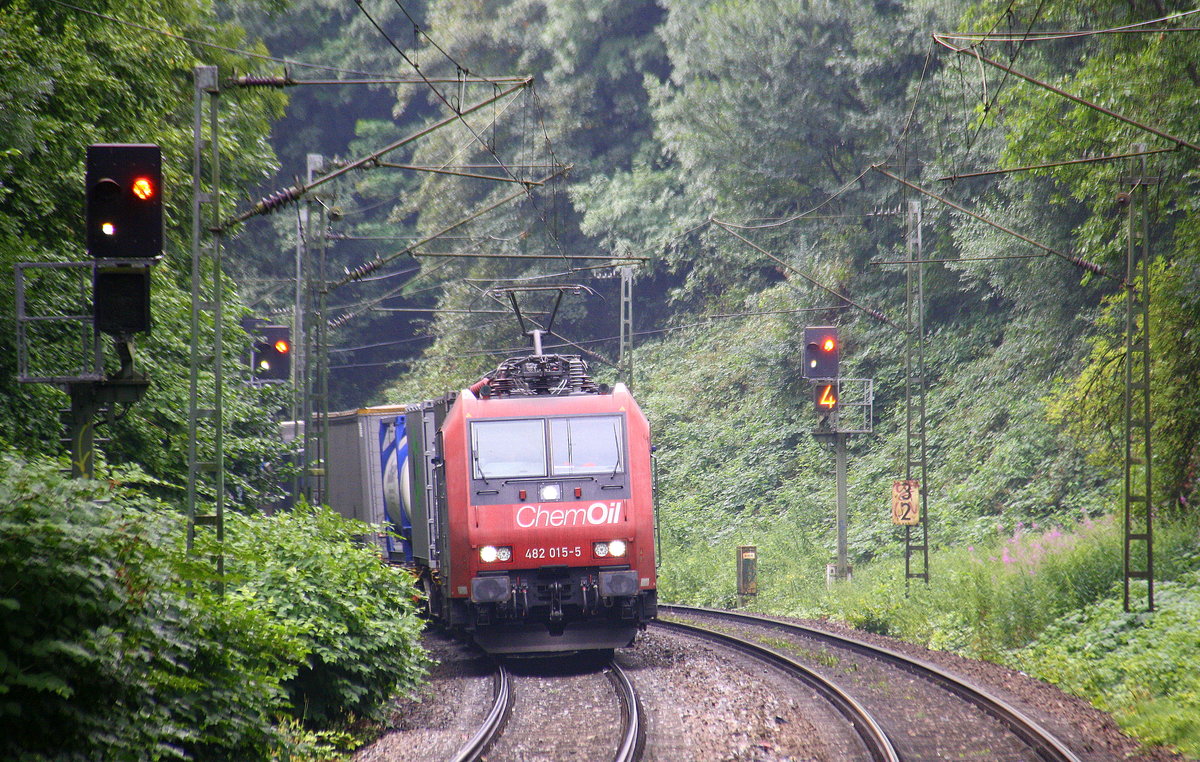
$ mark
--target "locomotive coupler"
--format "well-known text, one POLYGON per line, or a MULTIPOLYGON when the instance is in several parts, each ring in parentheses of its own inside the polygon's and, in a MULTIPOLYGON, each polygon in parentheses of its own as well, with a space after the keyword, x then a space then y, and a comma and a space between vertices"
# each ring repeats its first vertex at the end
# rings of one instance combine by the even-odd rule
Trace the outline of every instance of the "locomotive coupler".
POLYGON ((592 607, 589 603, 589 590, 592 586, 587 577, 580 580, 580 594, 582 602, 582 607, 585 612, 591 611, 592 607))
POLYGON ((548 587, 550 595, 550 608, 549 617, 551 621, 557 621, 563 619, 563 614, 561 598, 563 590, 563 586, 561 582, 552 582, 548 587))

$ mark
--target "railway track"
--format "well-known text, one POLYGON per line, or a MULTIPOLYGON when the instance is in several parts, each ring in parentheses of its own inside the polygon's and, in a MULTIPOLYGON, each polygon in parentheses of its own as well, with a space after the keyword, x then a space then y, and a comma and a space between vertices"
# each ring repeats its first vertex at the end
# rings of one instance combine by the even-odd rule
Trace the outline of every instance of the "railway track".
POLYGON ((493 704, 484 721, 469 740, 452 756, 452 762, 473 762, 480 759, 496 737, 501 733, 511 713, 512 703, 511 676, 502 663, 497 663, 493 681, 493 704))
MULTIPOLYGON (((524 711, 538 711, 545 703, 535 694, 546 691, 544 681, 555 682, 587 681, 594 674, 515 678, 503 662, 498 662, 493 682, 493 705, 482 723, 470 739, 452 757, 453 762, 474 762, 490 752, 495 752, 506 729, 511 727, 519 733, 525 718, 513 713, 517 695, 524 688, 524 711)), ((604 672, 613 690, 620 717, 618 724, 620 728, 611 758, 615 762, 635 762, 639 757, 644 741, 644 724, 640 702, 632 682, 616 662, 611 660, 604 667, 604 672)), ((579 734, 543 732, 541 738, 531 740, 535 746, 550 738, 576 739, 579 734)), ((595 725, 598 718, 590 713, 587 717, 560 718, 568 724, 572 722, 580 726, 595 725)), ((594 749, 577 750, 576 759, 604 759, 603 755, 594 749)), ((525 726, 545 731, 544 724, 535 720, 526 722, 525 726)), ((505 758, 504 749, 491 756, 497 759, 505 758)))
POLYGON ((851 726, 865 749, 867 758, 879 762, 900 762, 901 758, 896 751, 890 739, 870 712, 852 696, 835 683, 794 659, 776 650, 747 639, 683 622, 659 620, 654 623, 656 627, 686 634, 733 648, 769 663, 804 682, 830 703, 851 726))
POLYGON ((621 742, 614 757, 614 762, 634 762, 639 758, 644 741, 645 725, 643 721, 641 705, 634 687, 627 675, 616 662, 612 660, 608 673, 610 679, 614 684, 621 702, 623 730, 621 736, 621 742))
MULTIPOLYGON (((988 750, 992 759, 1030 759, 1048 762, 1081 762, 1081 758, 1045 728, 1009 703, 931 664, 855 638, 801 625, 743 613, 660 604, 659 613, 736 624, 758 634, 749 639, 768 639, 775 643, 783 635, 797 640, 788 649, 818 655, 804 644, 820 644, 819 661, 841 663, 840 655, 849 652, 893 670, 899 670, 962 700, 1006 730, 1023 748, 1000 751, 992 745, 997 739, 986 730, 961 732, 978 737, 980 748, 988 750)), ((907 723, 903 715, 892 714, 890 718, 882 720, 883 726, 891 730, 903 759, 940 759, 948 754, 945 750, 920 741, 913 725, 907 723)), ((847 672, 868 671, 860 660, 849 666, 840 664, 847 672)), ((889 703, 887 691, 882 691, 868 703, 889 703)), ((925 727, 950 729, 951 721, 938 722, 937 718, 925 727)), ((670 627, 698 625, 662 621, 670 627)), ((724 637, 739 641, 747 639, 719 632, 724 637)), ((959 748, 963 756, 981 753, 959 748)), ((937 712, 937 705, 930 706, 926 703, 926 710, 937 712)), ((949 743, 942 737, 933 743, 949 743)), ((911 692, 906 685, 901 692, 911 692)))

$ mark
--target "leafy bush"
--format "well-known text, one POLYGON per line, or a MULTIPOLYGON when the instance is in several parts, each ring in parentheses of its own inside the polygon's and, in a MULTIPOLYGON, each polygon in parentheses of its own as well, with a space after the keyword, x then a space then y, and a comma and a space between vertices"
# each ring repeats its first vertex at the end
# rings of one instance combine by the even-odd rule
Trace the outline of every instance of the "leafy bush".
POLYGON ((323 510, 307 509, 274 517, 228 516, 226 595, 216 595, 205 546, 190 556, 183 551, 183 520, 162 505, 116 492, 103 483, 63 479, 52 465, 28 464, 0 454, 0 759, 84 760, 325 758, 337 738, 280 718, 290 713, 329 724, 352 715, 371 716, 396 688, 410 687, 423 673, 410 583, 350 538, 364 527, 323 510))
POLYGON ((244 606, 216 606, 202 598, 188 599, 175 555, 180 525, 156 506, 111 494, 101 483, 62 479, 52 466, 27 464, 0 456, 0 681, 0 757, 72 759, 250 758, 265 756, 275 737, 270 716, 285 709, 287 698, 279 683, 303 654, 299 639, 261 613, 244 606))
MULTIPOLYGON (((930 585, 914 582, 905 596, 896 596, 897 587, 903 584, 903 569, 897 561, 880 562, 857 572, 854 583, 811 596, 792 608, 795 613, 830 615, 865 629, 979 657, 995 659, 1038 638, 1045 628, 1069 612, 1086 608, 1108 597, 1121 580, 1121 527, 1110 517, 1098 520, 1084 517, 1076 526, 1065 528, 1020 527, 985 546, 943 550, 937 555, 930 585)), ((1160 580, 1179 575, 1194 567, 1196 551, 1195 527, 1190 524, 1162 524, 1156 531, 1156 553, 1160 580)))
POLYGON ((415 588, 406 572, 383 565, 374 550, 353 544, 354 537, 370 531, 367 525, 344 519, 326 508, 301 506, 290 513, 272 517, 235 515, 228 519, 226 545, 229 600, 287 623, 303 640, 307 656, 299 671, 285 682, 294 708, 305 719, 324 726, 347 716, 375 717, 386 700, 398 690, 413 688, 424 674, 425 657, 416 642, 421 626, 414 603, 415 588))
POLYGON ((1185 575, 1177 582, 1162 582, 1157 591, 1158 611, 1151 613, 1126 613, 1119 597, 1109 598, 1097 605, 1065 616, 1045 631, 1038 640, 1010 657, 1010 663, 1058 684, 1066 690, 1089 699, 1102 708, 1114 713, 1125 727, 1146 742, 1174 746, 1187 755, 1200 756, 1200 634, 1200 572, 1185 575))

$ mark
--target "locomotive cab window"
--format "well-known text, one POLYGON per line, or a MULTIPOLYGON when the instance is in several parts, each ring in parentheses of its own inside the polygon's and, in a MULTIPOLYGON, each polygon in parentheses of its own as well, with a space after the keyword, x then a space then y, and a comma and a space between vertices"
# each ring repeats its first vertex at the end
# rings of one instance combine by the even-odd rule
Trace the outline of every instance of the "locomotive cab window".
POLYGON ((552 474, 556 476, 571 476, 581 474, 616 474, 624 471, 623 441, 621 420, 620 416, 592 416, 550 419, 550 431, 552 474))
POLYGON ((546 476, 546 446, 545 423, 544 419, 526 419, 522 420, 493 420, 472 422, 471 429, 474 478, 496 479, 546 476))
POLYGON ((619 415, 604 415, 538 419, 511 419, 479 420, 471 422, 471 448, 473 478, 482 480, 607 475, 615 476, 626 471, 623 420, 619 415))

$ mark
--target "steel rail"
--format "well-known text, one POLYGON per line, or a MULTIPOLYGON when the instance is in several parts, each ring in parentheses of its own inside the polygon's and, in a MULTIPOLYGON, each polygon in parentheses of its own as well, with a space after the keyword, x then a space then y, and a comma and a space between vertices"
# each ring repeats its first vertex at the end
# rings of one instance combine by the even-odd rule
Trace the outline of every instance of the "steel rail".
POLYGON ((493 705, 484 721, 472 737, 456 753, 452 758, 452 762, 474 762, 481 759, 492 743, 502 730, 510 715, 513 700, 509 673, 503 664, 497 663, 497 669, 493 679, 493 705))
POLYGON ((1009 703, 925 661, 851 637, 797 624, 746 613, 659 603, 659 612, 692 613, 752 623, 787 632, 795 632, 895 664, 909 672, 930 681, 972 703, 994 717, 1031 748, 1040 758, 1049 762, 1082 762, 1081 758, 1049 731, 1009 703))
POLYGON ((614 762, 634 762, 639 759, 644 742, 644 725, 642 718, 641 706, 635 689, 625 672, 617 664, 614 659, 609 666, 608 677, 617 690, 622 708, 623 730, 621 742, 614 757, 614 762))
MULTIPOLYGON (((652 622, 654 626, 685 633, 729 646, 774 665, 797 677, 820 693, 852 726, 864 744, 871 759, 881 762, 900 762, 901 758, 886 733, 865 707, 839 686, 801 663, 775 650, 747 640, 692 624, 658 619, 652 622)), ((660 613, 672 609, 687 610, 683 607, 659 605, 660 613)))

